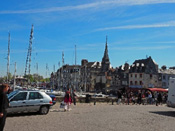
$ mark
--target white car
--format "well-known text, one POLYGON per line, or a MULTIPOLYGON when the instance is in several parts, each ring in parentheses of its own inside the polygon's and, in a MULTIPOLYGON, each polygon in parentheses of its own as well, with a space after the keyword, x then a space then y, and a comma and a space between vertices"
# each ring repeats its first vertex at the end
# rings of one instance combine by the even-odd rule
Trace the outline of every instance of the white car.
POLYGON ((9 103, 9 108, 7 109, 7 113, 11 113, 28 112, 39 112, 41 114, 46 114, 48 113, 51 106, 53 105, 51 97, 49 96, 44 92, 39 91, 35 90, 17 90, 13 92, 12 92, 8 95, 9 103))
POLYGON ((92 96, 95 97, 99 97, 103 98, 107 97, 107 95, 101 94, 96 94, 92 96))

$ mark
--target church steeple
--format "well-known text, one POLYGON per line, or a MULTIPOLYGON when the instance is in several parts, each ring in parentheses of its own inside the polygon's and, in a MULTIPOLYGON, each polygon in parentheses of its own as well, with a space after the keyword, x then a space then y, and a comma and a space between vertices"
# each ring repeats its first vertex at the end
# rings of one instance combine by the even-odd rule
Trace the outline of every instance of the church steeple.
POLYGON ((101 67, 103 73, 104 72, 105 72, 109 70, 110 64, 108 53, 108 49, 107 40, 107 35, 106 38, 106 43, 104 55, 102 61, 102 69, 101 67))

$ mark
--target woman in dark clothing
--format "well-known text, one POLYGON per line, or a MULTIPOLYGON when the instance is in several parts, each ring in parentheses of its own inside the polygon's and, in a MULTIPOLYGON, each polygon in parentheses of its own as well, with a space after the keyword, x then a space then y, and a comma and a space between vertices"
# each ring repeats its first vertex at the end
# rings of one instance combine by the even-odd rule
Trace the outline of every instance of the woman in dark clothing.
POLYGON ((138 92, 138 98, 137 103, 140 105, 142 102, 142 94, 140 90, 138 92))
POLYGON ((161 104, 162 104, 162 96, 160 92, 159 91, 158 98, 158 103, 161 104))
POLYGON ((6 94, 8 90, 9 89, 7 84, 2 84, 4 85, 0 85, 0 131, 3 131, 5 124, 6 119, 7 111, 6 111, 9 105, 9 102, 6 94))
POLYGON ((76 104, 76 100, 77 96, 75 92, 75 89, 73 92, 73 100, 75 106, 76 104))

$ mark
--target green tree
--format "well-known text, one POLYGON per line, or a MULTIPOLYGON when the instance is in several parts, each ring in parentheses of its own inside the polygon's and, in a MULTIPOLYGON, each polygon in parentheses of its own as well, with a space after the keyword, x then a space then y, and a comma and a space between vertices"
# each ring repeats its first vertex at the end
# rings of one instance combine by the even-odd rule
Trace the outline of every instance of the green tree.
POLYGON ((32 75, 30 73, 29 75, 25 75, 24 78, 28 79, 30 83, 35 81, 34 80, 34 79, 32 75))

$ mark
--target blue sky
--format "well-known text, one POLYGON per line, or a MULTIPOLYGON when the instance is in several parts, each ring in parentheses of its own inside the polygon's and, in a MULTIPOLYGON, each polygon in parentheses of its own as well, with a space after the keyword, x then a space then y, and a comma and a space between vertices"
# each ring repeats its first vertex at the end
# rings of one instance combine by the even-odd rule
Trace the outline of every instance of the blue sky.
POLYGON ((49 71, 48 73, 53 71, 53 64, 58 70, 58 62, 62 61, 61 55, 64 50, 65 62, 67 64, 74 64, 75 58, 74 48, 76 43, 77 49, 77 63, 81 65, 81 59, 87 59, 90 61, 101 61, 104 53, 106 34, 108 37, 108 47, 110 60, 112 67, 117 67, 125 63, 127 61, 130 65, 137 59, 143 59, 147 56, 151 56, 159 66, 165 65, 168 67, 175 66, 175 10, 175 0, 94 0, 66 0, 62 1, 54 0, 32 0, 28 1, 16 0, 10 0, 6 1, 0 0, 1 4, 0 5, 0 76, 6 75, 7 67, 7 60, 4 58, 7 58, 8 34, 9 30, 11 35, 10 72, 14 74, 14 62, 17 62, 17 75, 23 75, 25 70, 25 64, 29 42, 29 37, 32 23, 34 26, 34 38, 32 47, 33 49, 32 54, 31 73, 36 73, 36 63, 38 63, 39 71, 40 74, 46 76, 46 63, 48 63, 49 71))

